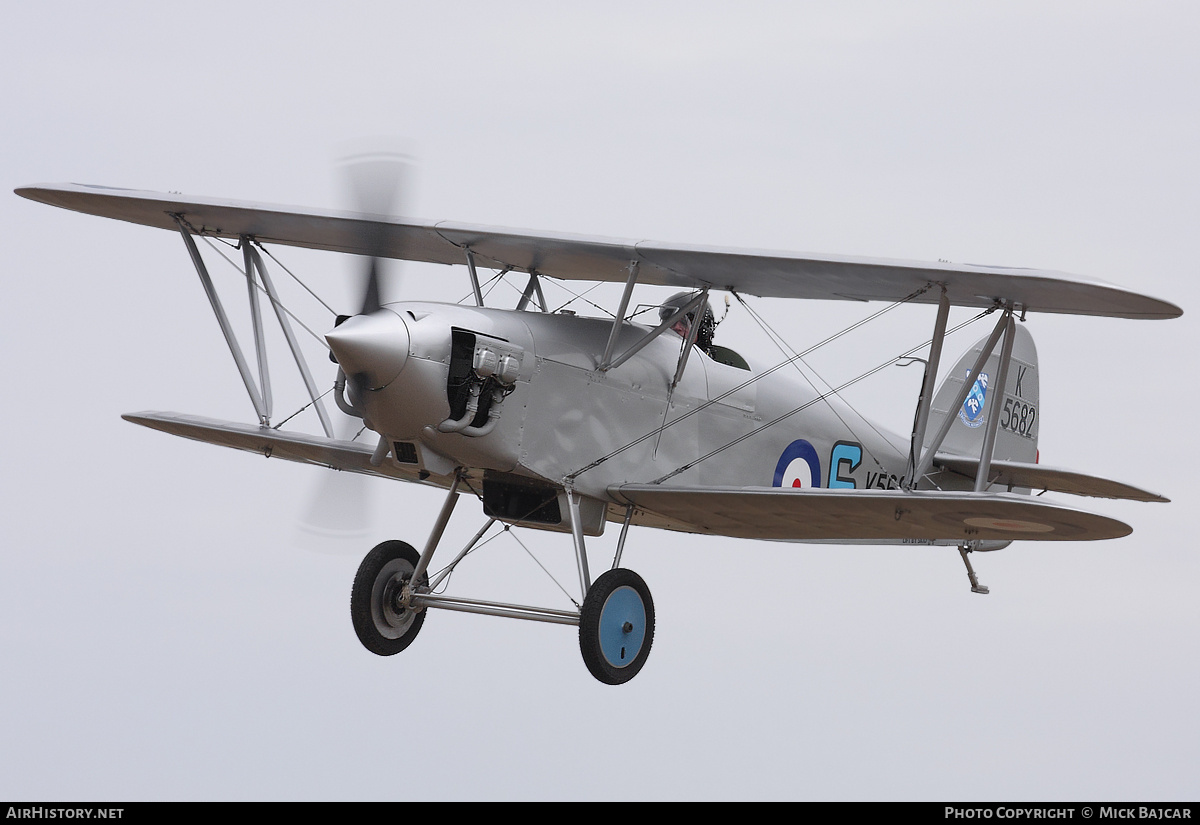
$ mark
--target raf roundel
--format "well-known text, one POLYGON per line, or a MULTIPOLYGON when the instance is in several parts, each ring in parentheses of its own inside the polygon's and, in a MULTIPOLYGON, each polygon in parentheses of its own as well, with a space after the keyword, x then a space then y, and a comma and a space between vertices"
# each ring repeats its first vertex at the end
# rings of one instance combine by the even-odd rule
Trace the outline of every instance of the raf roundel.
POLYGON ((821 472, 820 461, 815 449, 807 440, 799 439, 788 445, 781 455, 776 467, 773 480, 773 487, 800 488, 820 488, 821 472))

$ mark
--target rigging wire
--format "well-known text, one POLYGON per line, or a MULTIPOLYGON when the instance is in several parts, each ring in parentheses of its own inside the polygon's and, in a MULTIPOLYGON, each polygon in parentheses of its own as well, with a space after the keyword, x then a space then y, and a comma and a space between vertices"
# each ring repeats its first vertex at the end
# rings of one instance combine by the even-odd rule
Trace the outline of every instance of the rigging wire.
POLYGON ((580 604, 546 567, 539 560, 512 529, 513 525, 509 524, 504 524, 503 531, 508 533, 525 551, 530 557, 543 571, 546 575, 574 605, 578 608, 580 604))
MULTIPOLYGON (((900 355, 886 361, 849 380, 827 393, 821 395, 757 428, 746 433, 733 441, 706 454, 651 482, 656 485, 684 472, 705 460, 723 451, 804 410, 894 364, 898 360, 907 358, 932 343, 930 339, 906 351, 900 355)), ((967 326, 972 324, 995 311, 997 307, 993 306, 986 309, 974 317, 947 331, 946 336, 967 326)))
MULTIPOLYGON (((449 580, 458 564, 479 549, 505 533, 509 534, 522 548, 533 561, 576 608, 581 607, 579 603, 549 570, 541 562, 513 530, 514 524, 496 521, 502 525, 502 531, 483 541, 479 541, 467 551, 450 563, 434 573, 431 578, 435 579, 446 573, 445 579, 441 583, 438 593, 444 593, 448 586, 449 580)), ((467 489, 483 504, 483 495, 472 486, 468 479, 464 478, 463 482, 467 489)), ((545 504, 539 503, 522 516, 513 521, 522 522, 545 504)))
MULTIPOLYGON (((494 287, 494 282, 503 277, 508 270, 503 270, 496 273, 481 285, 481 292, 486 298, 486 294, 490 294, 491 288, 494 287), (482 293, 483 288, 488 288, 488 293, 482 293)), ((456 302, 458 304, 462 304, 469 299, 474 299, 474 289, 456 302)))
POLYGON ((499 537, 502 532, 477 542, 464 554, 434 573, 430 578, 436 579, 444 574, 446 574, 439 584, 438 589, 429 592, 440 594, 445 593, 448 588, 449 584, 457 565, 467 557, 499 537))
POLYGON ((754 376, 742 383, 699 405, 666 424, 661 428, 657 428, 603 456, 564 477, 568 480, 572 480, 606 462, 621 453, 653 437, 664 429, 683 421, 747 387, 799 359, 837 340, 845 335, 914 299, 930 289, 933 284, 929 283, 899 301, 890 304, 776 365, 754 376))
MULTIPOLYGON (((327 342, 294 314, 289 308, 280 301, 274 300, 264 286, 258 283, 257 279, 253 280, 254 285, 259 292, 266 296, 273 306, 277 307, 323 346, 326 350, 330 349, 327 342)), ((214 245, 210 237, 203 235, 198 235, 201 239, 244 278, 246 274, 245 270, 214 245)), ((261 245, 256 244, 262 249, 261 245)))
POLYGON ((592 286, 580 293, 577 293, 565 286, 561 280, 548 276, 540 276, 548 279, 552 284, 557 286, 573 296, 573 298, 553 311, 552 313, 558 313, 577 300, 581 300, 604 313, 610 317, 615 318, 615 313, 584 297, 607 281, 598 281, 592 286))
POLYGON ((271 429, 278 430, 289 421, 310 407, 314 406, 317 401, 322 399, 335 389, 332 387, 314 399, 311 400, 290 415, 271 427, 271 429))
POLYGON ((507 279, 503 276, 507 273, 503 272, 499 272, 496 277, 488 281, 491 285, 486 292, 481 291, 481 297, 485 299, 502 283, 507 283, 507 279))
MULTIPOLYGON (((733 295, 746 310, 749 315, 759 326, 785 357, 796 352, 790 347, 780 334, 773 329, 745 300, 738 292, 732 291, 733 295)), ((805 371, 800 368, 801 363, 828 389, 832 388, 831 384, 827 381, 802 357, 792 362, 801 378, 819 395, 821 391, 805 371)), ((883 442, 888 441, 869 420, 855 409, 852 405, 838 394, 838 398, 868 426, 883 442)), ((828 409, 859 442, 863 440, 833 404, 827 404, 828 409)), ((879 469, 883 471, 883 465, 874 454, 867 450, 867 454, 879 469)))
POLYGON ((261 250, 277 264, 327 310, 336 317, 339 314, 323 300, 315 291, 310 288, 302 281, 275 256, 255 238, 252 240, 255 246, 261 250))
MULTIPOLYGON (((272 306, 283 313, 328 351, 329 346, 322 336, 317 333, 305 323, 280 300, 276 299, 257 278, 249 278, 250 282, 257 291, 266 297, 272 306)), ((199 237, 243 278, 249 277, 245 269, 214 244, 214 240, 232 249, 241 249, 241 240, 236 245, 219 237, 206 235, 198 231, 184 219, 179 218, 193 234, 199 237)), ((248 235, 248 240, 269 257, 321 304, 332 313, 332 308, 254 237, 248 235)), ((274 430, 279 430, 285 424, 309 408, 314 406, 334 390, 332 386, 271 427, 274 430)), ((350 440, 357 440, 362 430, 350 440)))
MULTIPOLYGON (((537 273, 536 277, 544 282, 558 287, 572 296, 570 300, 553 310, 546 308, 546 314, 554 314, 561 311, 577 300, 581 300, 610 317, 616 317, 613 312, 598 304, 584 297, 607 281, 599 281, 580 293, 575 292, 564 285, 561 280, 542 273, 537 273)), ((498 272, 481 285, 481 291, 486 288, 482 295, 486 298, 502 282, 518 293, 523 295, 525 290, 504 277, 515 270, 511 268, 507 268, 498 272)), ((466 295, 457 302, 461 304, 474 297, 474 291, 466 295)))

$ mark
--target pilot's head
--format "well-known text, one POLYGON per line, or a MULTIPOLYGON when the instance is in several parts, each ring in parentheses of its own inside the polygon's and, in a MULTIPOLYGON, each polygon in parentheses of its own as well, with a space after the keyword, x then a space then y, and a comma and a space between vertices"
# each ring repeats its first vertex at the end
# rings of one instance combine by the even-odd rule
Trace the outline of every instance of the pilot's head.
MULTIPOLYGON (((714 315, 705 298, 699 329, 696 336, 696 345, 706 351, 712 345, 716 324, 714 315)), ((680 292, 667 299, 661 306, 659 312, 660 320, 665 321, 685 306, 695 297, 696 293, 692 292, 680 292)), ((683 337, 687 337, 697 315, 697 310, 693 309, 675 323, 671 329, 683 337)))

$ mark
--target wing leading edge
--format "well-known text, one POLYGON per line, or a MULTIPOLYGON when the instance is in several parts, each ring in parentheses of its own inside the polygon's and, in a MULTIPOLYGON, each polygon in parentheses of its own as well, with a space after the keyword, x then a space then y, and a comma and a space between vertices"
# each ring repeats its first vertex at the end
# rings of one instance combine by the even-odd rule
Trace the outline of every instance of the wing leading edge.
MULTIPOLYGON (((71 210, 175 231, 175 214, 184 218, 199 233, 222 237, 255 236, 260 242, 444 264, 463 264, 468 248, 481 265, 538 273, 560 279, 625 282, 631 260, 639 263, 639 283, 680 287, 730 289, 767 298, 900 301, 933 284, 944 286, 953 305, 986 308, 998 300, 1012 301, 1027 311, 1149 319, 1176 318, 1183 312, 1173 304, 1091 278, 1045 270, 689 246, 603 238, 263 204, 75 184, 30 186, 15 190, 22 197, 71 210)), ((922 303, 937 303, 941 289, 930 289, 911 300, 922 303)))

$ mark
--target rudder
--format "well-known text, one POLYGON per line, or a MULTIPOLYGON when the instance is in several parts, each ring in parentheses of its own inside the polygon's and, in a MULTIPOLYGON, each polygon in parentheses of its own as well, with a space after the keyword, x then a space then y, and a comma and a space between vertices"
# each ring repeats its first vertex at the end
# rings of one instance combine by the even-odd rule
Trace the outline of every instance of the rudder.
POLYGON ((962 456, 979 457, 990 416, 999 414, 994 459, 1033 463, 1037 461, 1040 405, 1037 353, 1032 335, 1023 324, 1017 324, 1008 375, 1003 393, 990 383, 998 379, 1000 343, 996 346, 963 404, 954 410, 948 409, 958 394, 987 341, 986 337, 981 339, 962 356, 938 388, 931 408, 923 450, 927 448, 949 414, 956 417, 938 451, 962 456))

